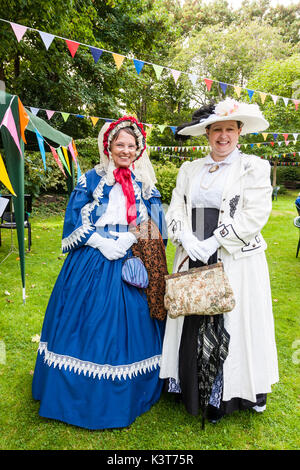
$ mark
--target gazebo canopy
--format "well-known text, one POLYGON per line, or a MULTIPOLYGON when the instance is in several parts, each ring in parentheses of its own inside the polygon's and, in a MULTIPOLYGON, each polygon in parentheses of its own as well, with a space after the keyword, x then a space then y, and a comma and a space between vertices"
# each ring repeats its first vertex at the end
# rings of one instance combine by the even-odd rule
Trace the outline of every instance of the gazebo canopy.
POLYGON ((26 138, 25 133, 31 132, 35 133, 41 152, 43 151, 44 142, 49 146, 56 161, 67 179, 69 192, 74 188, 74 182, 73 159, 77 164, 76 157, 76 149, 73 143, 72 137, 66 135, 52 127, 46 122, 25 109, 17 95, 12 95, 0 90, 0 125, 2 144, 0 141, 1 146, 4 150, 7 174, 15 194, 13 194, 13 200, 17 230, 18 244, 23 292, 23 302, 25 302, 25 257, 24 234, 24 148, 26 144, 26 138), (68 172, 64 173, 63 166, 71 170, 68 172), (61 152, 61 147, 64 152, 61 152))

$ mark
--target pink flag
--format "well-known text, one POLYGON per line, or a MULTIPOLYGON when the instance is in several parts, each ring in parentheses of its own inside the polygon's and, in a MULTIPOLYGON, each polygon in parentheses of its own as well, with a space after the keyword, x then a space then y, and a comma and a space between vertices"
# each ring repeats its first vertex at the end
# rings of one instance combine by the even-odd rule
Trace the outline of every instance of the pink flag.
POLYGON ((27 28, 28 27, 24 26, 14 23, 10 22, 10 24, 15 34, 18 41, 19 42, 21 41, 25 33, 26 33, 27 28))
POLYGON ((21 149, 16 126, 11 109, 10 107, 9 107, 6 112, 0 125, 1 128, 1 126, 5 126, 6 127, 13 138, 15 143, 19 150, 21 157, 23 157, 23 155, 21 149))
POLYGON ((55 112, 56 111, 46 110, 46 113, 47 115, 49 121, 53 115, 55 112))
POLYGON ((63 168, 62 164, 55 149, 51 146, 50 147, 50 148, 54 158, 58 165, 60 169, 66 178, 66 175, 63 168))
POLYGON ((77 166, 77 162, 74 149, 72 145, 72 143, 70 143, 68 147, 69 150, 71 154, 73 159, 77 166))

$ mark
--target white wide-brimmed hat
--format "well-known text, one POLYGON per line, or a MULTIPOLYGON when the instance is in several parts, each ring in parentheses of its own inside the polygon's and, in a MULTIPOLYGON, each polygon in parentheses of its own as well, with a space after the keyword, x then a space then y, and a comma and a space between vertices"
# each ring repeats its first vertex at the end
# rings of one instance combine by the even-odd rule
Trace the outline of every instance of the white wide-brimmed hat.
POLYGON ((211 113, 208 115, 207 113, 201 116, 201 111, 194 113, 192 122, 179 126, 177 133, 178 137, 183 136, 197 136, 205 134, 207 126, 217 122, 233 120, 242 122, 243 126, 242 125, 241 135, 263 131, 269 127, 269 124, 264 117, 257 104, 250 104, 242 102, 239 102, 231 98, 226 98, 225 100, 220 102, 211 108, 211 113), (196 117, 198 113, 199 118, 196 117))

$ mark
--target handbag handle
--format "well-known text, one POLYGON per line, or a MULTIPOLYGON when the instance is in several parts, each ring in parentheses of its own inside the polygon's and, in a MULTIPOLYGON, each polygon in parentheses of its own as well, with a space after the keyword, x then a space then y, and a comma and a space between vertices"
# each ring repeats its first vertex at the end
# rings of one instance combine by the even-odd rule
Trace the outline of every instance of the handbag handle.
POLYGON ((185 261, 189 259, 189 256, 186 256, 180 264, 177 270, 177 272, 179 272, 185 262, 185 261))

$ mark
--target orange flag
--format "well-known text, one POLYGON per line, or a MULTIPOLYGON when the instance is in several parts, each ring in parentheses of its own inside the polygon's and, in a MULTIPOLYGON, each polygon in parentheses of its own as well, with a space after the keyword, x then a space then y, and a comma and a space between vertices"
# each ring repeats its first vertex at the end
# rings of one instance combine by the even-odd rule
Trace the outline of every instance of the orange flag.
POLYGON ((27 143, 25 137, 25 130, 29 122, 29 117, 20 99, 18 97, 18 106, 19 114, 20 128, 21 136, 25 144, 27 143))

